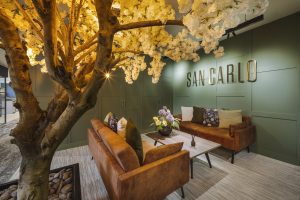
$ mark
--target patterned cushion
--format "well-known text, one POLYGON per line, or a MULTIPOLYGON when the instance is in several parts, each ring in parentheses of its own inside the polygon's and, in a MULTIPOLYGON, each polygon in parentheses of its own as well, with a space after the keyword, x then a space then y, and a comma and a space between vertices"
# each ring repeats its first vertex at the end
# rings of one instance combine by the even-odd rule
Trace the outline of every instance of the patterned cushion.
POLYGON ((219 121, 218 110, 216 109, 205 109, 204 116, 203 125, 211 127, 218 127, 219 125, 219 121))
POLYGON ((108 125, 113 131, 117 133, 117 129, 118 119, 114 116, 116 115, 112 115, 109 119, 108 121, 108 125))

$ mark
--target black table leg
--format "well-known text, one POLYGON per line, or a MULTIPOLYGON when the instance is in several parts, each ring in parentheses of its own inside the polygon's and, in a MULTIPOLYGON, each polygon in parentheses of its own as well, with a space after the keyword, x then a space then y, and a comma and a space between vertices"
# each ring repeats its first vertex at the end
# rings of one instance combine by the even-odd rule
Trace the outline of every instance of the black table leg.
POLYGON ((192 159, 191 157, 190 162, 191 175, 191 179, 193 179, 193 157, 192 159))
POLYGON ((155 147, 157 144, 157 140, 155 140, 154 145, 155 147))
POLYGON ((182 197, 184 200, 185 196, 184 190, 182 185, 181 189, 182 197))
POLYGON ((231 163, 234 164, 234 160, 235 152, 233 149, 232 154, 231 163))
POLYGON ((206 158, 208 162, 210 168, 212 168, 212 167, 208 153, 205 153, 206 158))

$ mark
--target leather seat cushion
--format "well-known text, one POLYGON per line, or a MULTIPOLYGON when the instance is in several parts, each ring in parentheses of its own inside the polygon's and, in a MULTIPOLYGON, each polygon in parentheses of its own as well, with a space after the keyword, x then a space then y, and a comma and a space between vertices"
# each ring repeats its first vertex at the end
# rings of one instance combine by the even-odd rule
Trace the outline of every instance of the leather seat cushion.
POLYGON ((230 149, 234 148, 234 138, 230 136, 229 131, 229 129, 214 127, 208 127, 198 124, 190 122, 181 122, 180 125, 180 129, 188 133, 196 135, 205 139, 219 143, 223 146, 230 149))

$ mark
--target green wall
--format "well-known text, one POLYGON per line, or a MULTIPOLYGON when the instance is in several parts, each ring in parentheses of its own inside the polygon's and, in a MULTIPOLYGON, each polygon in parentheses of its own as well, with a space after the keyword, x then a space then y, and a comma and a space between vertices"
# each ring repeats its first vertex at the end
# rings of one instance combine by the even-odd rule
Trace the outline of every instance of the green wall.
MULTIPOLYGON (((152 123, 152 117, 157 114, 159 108, 165 105, 171 108, 173 107, 172 102, 172 75, 173 71, 166 67, 163 72, 162 76, 158 84, 152 84, 151 77, 147 75, 146 71, 142 72, 139 77, 138 80, 131 85, 125 83, 124 75, 123 71, 118 70, 113 73, 111 79, 105 82, 98 95, 98 101, 95 107, 83 115, 79 121, 75 125, 68 136, 59 148, 63 149, 87 144, 87 139, 86 134, 87 130, 90 126, 90 119, 95 118, 104 119, 108 112, 113 112, 120 118, 124 116, 125 118, 133 120, 141 132, 145 132, 154 129, 148 126, 152 123)), ((34 93, 37 97, 41 107, 46 110, 48 103, 52 97, 53 93, 53 82, 46 74, 42 74, 38 68, 33 68, 31 72, 34 93)))
POLYGON ((175 113, 180 113, 180 106, 191 106, 195 105, 207 107, 219 108, 242 109, 245 115, 250 115, 257 128, 257 139, 256 144, 252 146, 252 150, 264 155, 295 164, 300 165, 300 69, 300 12, 290 16, 223 41, 221 44, 225 49, 225 56, 219 59, 215 59, 212 55, 202 55, 201 59, 198 63, 184 62, 170 64, 174 69, 174 79, 173 108, 175 113), (211 67, 217 68, 223 66, 224 79, 226 79, 226 64, 234 64, 235 68, 235 73, 237 73, 237 63, 241 62, 243 69, 249 59, 257 59, 258 72, 257 81, 253 83, 229 83, 213 85, 208 85, 208 69, 211 67), (200 69, 205 69, 205 86, 191 87, 187 87, 187 72, 197 71, 200 69))

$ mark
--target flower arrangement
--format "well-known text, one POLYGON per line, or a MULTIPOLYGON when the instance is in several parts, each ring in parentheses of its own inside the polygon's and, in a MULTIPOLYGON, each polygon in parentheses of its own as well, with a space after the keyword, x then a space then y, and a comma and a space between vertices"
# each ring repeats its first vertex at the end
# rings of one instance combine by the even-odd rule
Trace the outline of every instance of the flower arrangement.
POLYGON ((153 119, 154 123, 150 124, 156 127, 156 130, 161 131, 165 129, 167 127, 171 129, 173 128, 178 129, 179 129, 179 119, 175 118, 171 113, 169 109, 165 106, 163 106, 163 108, 158 111, 158 116, 154 116, 153 119))

